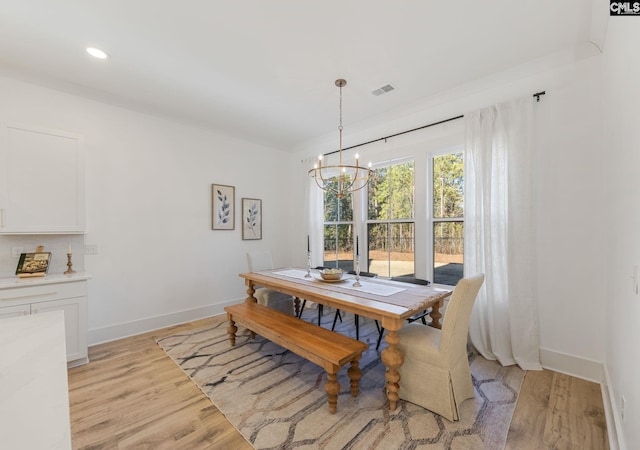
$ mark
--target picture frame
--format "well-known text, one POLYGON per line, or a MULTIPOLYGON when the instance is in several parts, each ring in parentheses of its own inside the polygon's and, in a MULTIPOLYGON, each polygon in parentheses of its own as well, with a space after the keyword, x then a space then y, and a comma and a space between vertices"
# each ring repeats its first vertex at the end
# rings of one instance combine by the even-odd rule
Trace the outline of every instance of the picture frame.
POLYGON ((43 276, 48 272, 51 258, 51 252, 34 252, 32 253, 22 253, 20 256, 17 268, 15 274, 18 276, 43 276))
POLYGON ((242 218, 242 240, 262 240, 262 199, 242 198, 241 202, 242 212, 241 216, 242 218))
POLYGON ((235 230, 235 187, 226 185, 212 184, 212 230, 235 230))

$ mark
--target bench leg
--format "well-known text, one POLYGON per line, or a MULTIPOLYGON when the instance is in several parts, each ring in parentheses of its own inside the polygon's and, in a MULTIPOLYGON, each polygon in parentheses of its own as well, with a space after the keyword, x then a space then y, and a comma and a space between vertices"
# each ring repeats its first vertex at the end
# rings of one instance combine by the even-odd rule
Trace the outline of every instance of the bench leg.
POLYGON ((238 328, 236 327, 231 314, 227 313, 227 316, 229 321, 229 325, 227 329, 228 335, 229 333, 229 338, 231 345, 231 346, 235 346, 236 341, 236 337, 235 333, 237 332, 238 328))
POLYGON ((350 380, 351 392, 352 397, 357 397, 359 390, 359 381, 362 377, 362 373, 359 367, 359 361, 360 355, 358 355, 350 362, 350 367, 347 372, 350 380))
POLYGON ((337 369, 333 368, 334 372, 327 371, 327 381, 325 385, 325 390, 328 396, 328 402, 329 411, 332 415, 337 411, 337 403, 338 395, 340 390, 340 386, 337 380, 337 369))

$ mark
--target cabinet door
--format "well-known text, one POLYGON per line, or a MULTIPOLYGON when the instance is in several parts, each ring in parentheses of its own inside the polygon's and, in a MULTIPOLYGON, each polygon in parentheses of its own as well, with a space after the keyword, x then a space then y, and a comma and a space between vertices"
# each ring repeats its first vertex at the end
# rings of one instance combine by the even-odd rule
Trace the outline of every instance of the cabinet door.
POLYGON ((0 233, 75 233, 84 231, 84 156, 81 136, 62 132, 15 125, 6 125, 2 131, 4 135, 0 142, 0 233))
POLYGON ((35 303, 31 305, 31 313, 36 314, 59 310, 64 311, 67 361, 72 361, 88 357, 87 338, 86 299, 86 297, 77 297, 75 298, 49 301, 45 302, 35 303))
POLYGON ((30 304, 25 305, 20 305, 5 307, 0 307, 0 319, 12 317, 30 315, 30 304))

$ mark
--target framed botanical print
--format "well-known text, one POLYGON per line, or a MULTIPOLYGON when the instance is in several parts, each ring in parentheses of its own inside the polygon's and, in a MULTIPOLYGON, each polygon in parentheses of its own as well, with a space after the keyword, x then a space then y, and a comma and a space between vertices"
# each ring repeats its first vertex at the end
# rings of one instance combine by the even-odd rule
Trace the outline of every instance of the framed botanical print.
POLYGON ((242 240, 258 240, 262 239, 262 199, 242 198, 242 240))
POLYGON ((235 227, 235 187, 231 186, 212 184, 212 230, 233 230, 235 227))

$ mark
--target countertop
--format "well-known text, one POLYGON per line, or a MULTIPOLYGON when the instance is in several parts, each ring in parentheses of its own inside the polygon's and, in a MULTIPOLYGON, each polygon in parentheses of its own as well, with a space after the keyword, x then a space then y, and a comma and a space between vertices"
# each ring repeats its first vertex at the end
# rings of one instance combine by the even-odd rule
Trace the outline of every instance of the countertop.
POLYGON ((48 274, 43 277, 17 278, 17 276, 9 277, 0 277, 0 289, 13 288, 24 286, 44 285, 77 281, 82 281, 90 279, 91 275, 87 272, 78 272, 70 275, 58 274, 48 274))

